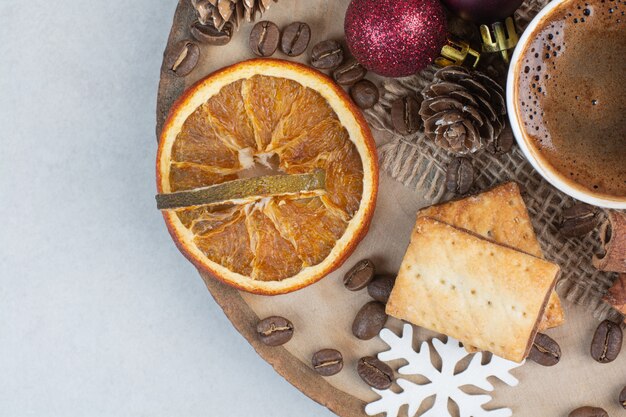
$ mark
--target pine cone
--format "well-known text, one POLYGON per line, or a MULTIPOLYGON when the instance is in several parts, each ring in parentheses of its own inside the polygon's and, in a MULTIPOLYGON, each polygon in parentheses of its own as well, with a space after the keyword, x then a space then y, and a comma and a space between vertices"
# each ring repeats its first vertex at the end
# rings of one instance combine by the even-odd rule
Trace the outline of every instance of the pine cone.
POLYGON ((457 155, 463 155, 473 153, 491 144, 501 133, 505 125, 506 109, 505 94, 503 88, 491 78, 477 71, 470 71, 464 67, 450 66, 438 70, 435 74, 433 83, 426 87, 422 92, 424 99, 421 106, 420 114, 424 122, 424 128, 427 137, 435 141, 437 145, 457 155))
POLYGON ((549 0, 526 0, 516 11, 514 14, 514 19, 517 27, 520 31, 524 31, 528 25, 531 20, 546 6, 549 0))
POLYGON ((199 22, 204 25, 212 25, 221 31, 227 23, 232 24, 235 29, 238 29, 242 21, 250 22, 255 20, 257 15, 262 15, 270 6, 272 2, 277 2, 277 0, 191 0, 192 4, 198 15, 199 22))

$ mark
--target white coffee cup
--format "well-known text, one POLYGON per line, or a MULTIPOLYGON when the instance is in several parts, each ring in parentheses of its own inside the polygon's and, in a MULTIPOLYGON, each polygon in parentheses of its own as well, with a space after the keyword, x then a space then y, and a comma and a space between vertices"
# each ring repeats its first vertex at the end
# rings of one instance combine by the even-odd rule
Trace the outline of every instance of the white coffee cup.
POLYGON ((596 206, 619 209, 626 209, 626 198, 599 196, 581 186, 575 186, 570 181, 566 181, 563 175, 550 166, 538 155, 539 151, 529 144, 523 132, 522 124, 517 111, 518 102, 517 91, 518 76, 521 70, 520 61, 527 45, 534 40, 535 30, 540 23, 556 8, 563 3, 572 0, 553 0, 532 20, 522 35, 512 56, 508 74, 506 94, 507 98, 507 108, 512 130, 517 142, 525 156, 536 170, 553 186, 576 199, 596 206))

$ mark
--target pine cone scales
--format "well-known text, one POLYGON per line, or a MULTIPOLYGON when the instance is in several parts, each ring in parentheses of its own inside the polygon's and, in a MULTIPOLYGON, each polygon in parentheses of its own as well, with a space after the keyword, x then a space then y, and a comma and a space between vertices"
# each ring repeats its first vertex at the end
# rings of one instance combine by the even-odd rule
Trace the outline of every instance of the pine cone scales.
POLYGON ((221 31, 227 24, 231 24, 237 30, 242 21, 250 22, 255 20, 257 15, 262 15, 270 6, 272 2, 277 2, 277 0, 191 0, 192 4, 198 15, 199 22, 203 25, 212 25, 221 31))
POLYGON ((420 113, 423 120, 426 136, 442 147, 457 155, 464 155, 476 152, 490 145, 500 134, 505 126, 506 106, 503 89, 497 82, 480 72, 470 71, 465 68, 456 66, 452 66, 439 69, 435 74, 433 83, 425 88, 422 92, 424 99, 421 106, 420 113))

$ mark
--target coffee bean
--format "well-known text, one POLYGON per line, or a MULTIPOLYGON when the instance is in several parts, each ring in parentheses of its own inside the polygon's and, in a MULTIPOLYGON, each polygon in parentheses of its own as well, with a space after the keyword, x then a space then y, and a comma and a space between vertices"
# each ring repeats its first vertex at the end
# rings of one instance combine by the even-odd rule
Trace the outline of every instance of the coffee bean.
POLYGON ((321 69, 334 69, 340 65, 343 61, 344 57, 343 49, 338 42, 331 40, 327 40, 319 43, 314 46, 311 53, 311 65, 316 68, 321 69))
POLYGON ((474 169, 469 158, 458 157, 453 159, 452 159, 447 168, 446 177, 446 189, 451 192, 458 194, 464 194, 468 192, 473 185, 474 177, 474 169))
POLYGON ((288 25, 283 31, 281 41, 281 48, 282 52, 292 57, 298 56, 305 52, 310 41, 311 35, 311 30, 308 24, 301 22, 295 22, 288 25))
POLYGON ((190 28, 191 35, 199 42, 215 46, 228 44, 232 38, 233 28, 231 23, 226 23, 221 31, 219 30, 212 24, 203 25, 199 21, 195 21, 190 28))
POLYGON ((362 340, 368 340, 378 335, 386 323, 388 317, 385 311, 385 305, 377 301, 371 301, 364 305, 357 314, 353 322, 352 329, 353 335, 362 340))
POLYGON ((344 276, 343 281, 346 288, 351 291, 356 291, 366 287, 373 277, 375 272, 375 267, 372 261, 368 259, 363 259, 355 264, 344 276))
POLYGON ((406 135, 414 133, 418 130, 421 122, 421 118, 419 114, 420 104, 414 97, 403 97, 397 99, 392 103, 391 110, 391 120, 396 132, 402 135, 406 135))
POLYGON ((364 78, 367 72, 365 68, 355 60, 350 60, 337 68, 333 73, 333 77, 338 84, 343 85, 351 85, 364 78))
POLYGON ((624 387, 620 393, 619 396, 619 402, 621 406, 625 409, 626 409, 626 386, 624 386, 624 387))
POLYGON ((513 145, 514 141, 514 137, 511 129, 507 125, 502 131, 487 147, 488 152, 495 155, 501 155, 506 153, 510 151, 513 145))
POLYGON ((350 89, 349 93, 353 100, 359 107, 363 109, 367 109, 372 107, 378 102, 379 98, 379 91, 375 84, 368 80, 364 79, 355 83, 350 89))
POLYGON ((394 377, 393 370, 386 364, 376 358, 371 356, 370 356, 360 358, 357 365, 357 372, 361 379, 370 386, 380 390, 388 389, 392 384, 394 377))
POLYGON ((596 407, 585 406, 576 409, 569 413, 568 417, 609 417, 608 413, 604 409, 596 407))
POLYGON ((343 358, 340 351, 333 349, 322 349, 314 354, 312 358, 312 365, 314 370, 322 376, 329 376, 334 375, 341 371, 343 367, 343 358))
POLYGON ((278 46, 280 38, 280 32, 277 26, 273 22, 267 21, 261 21, 254 25, 250 34, 249 45, 253 53, 258 56, 265 57, 271 56, 276 50, 278 46))
POLYGON ((165 66, 175 75, 181 77, 188 75, 196 66, 199 58, 200 52, 198 45, 190 40, 182 40, 173 46, 167 53, 165 59, 165 66))
POLYGON ((528 358, 541 365, 546 366, 553 366, 559 362, 561 355, 561 349, 557 342, 545 334, 537 333, 531 349, 528 358))
POLYGON ((591 356, 597 361, 601 363, 609 363, 616 359, 621 349, 623 336, 622 331, 619 325, 609 320, 604 320, 596 329, 591 345, 591 356))
POLYGON ((288 319, 278 316, 271 316, 260 321, 257 325, 257 332, 260 340, 265 344, 271 346, 278 346, 287 342, 292 338, 294 331, 294 326, 288 319))
POLYGON ((375 275, 371 282, 367 285, 368 294, 375 300, 383 303, 387 303, 392 290, 395 283, 396 277, 395 275, 384 274, 382 275, 375 275))
POLYGON ((599 213, 597 209, 589 205, 582 203, 578 203, 562 211, 562 221, 559 228, 561 234, 567 237, 576 237, 583 236, 591 232, 599 225, 600 221, 599 213))

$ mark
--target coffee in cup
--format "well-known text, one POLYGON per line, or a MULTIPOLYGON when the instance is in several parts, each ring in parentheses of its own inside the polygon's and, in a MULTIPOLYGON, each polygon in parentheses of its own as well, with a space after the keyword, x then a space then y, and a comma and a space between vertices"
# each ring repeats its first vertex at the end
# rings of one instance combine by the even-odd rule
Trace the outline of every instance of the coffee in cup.
POLYGON ((554 176, 584 194, 611 201, 626 202, 626 0, 564 0, 545 15, 532 27, 528 41, 518 46, 522 48, 515 63, 514 108, 523 139, 531 155, 554 176))

